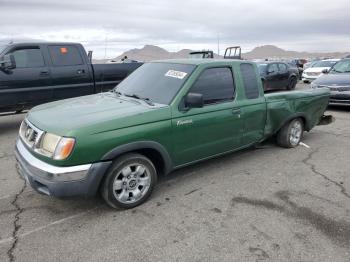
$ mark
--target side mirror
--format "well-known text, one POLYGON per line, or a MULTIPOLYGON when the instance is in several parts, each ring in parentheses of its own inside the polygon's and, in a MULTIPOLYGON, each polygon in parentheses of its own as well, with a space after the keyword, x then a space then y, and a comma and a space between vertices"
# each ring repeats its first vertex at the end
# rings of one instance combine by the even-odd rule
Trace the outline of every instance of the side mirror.
POLYGON ((323 69, 322 72, 324 74, 328 74, 329 72, 329 70, 327 69, 323 69))
POLYGON ((186 108, 200 108, 204 106, 204 102, 203 95, 198 93, 189 93, 185 96, 184 101, 184 103, 186 108))
POLYGON ((9 70, 14 69, 16 68, 16 64, 15 59, 13 55, 14 54, 6 54, 8 55, 4 55, 0 61, 0 68, 4 70, 9 70))

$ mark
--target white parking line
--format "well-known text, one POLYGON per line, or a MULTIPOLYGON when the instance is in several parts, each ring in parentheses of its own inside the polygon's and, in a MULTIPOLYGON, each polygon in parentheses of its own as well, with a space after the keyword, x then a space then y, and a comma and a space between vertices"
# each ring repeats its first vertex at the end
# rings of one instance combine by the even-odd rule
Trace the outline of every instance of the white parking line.
MULTIPOLYGON (((18 234, 18 238, 22 238, 37 232, 42 231, 52 226, 54 226, 62 223, 68 220, 76 218, 86 214, 98 208, 103 205, 100 205, 93 208, 83 212, 70 216, 67 217, 50 223, 44 226, 42 226, 32 230, 19 235, 18 234)), ((8 238, 0 240, 0 245, 9 243, 13 241, 14 239, 15 238, 12 237, 8 238)))
POLYGON ((0 200, 6 199, 11 197, 11 195, 7 195, 3 196, 0 196, 0 200))
POLYGON ((298 143, 302 146, 306 147, 306 148, 310 149, 311 147, 306 144, 302 142, 298 143))

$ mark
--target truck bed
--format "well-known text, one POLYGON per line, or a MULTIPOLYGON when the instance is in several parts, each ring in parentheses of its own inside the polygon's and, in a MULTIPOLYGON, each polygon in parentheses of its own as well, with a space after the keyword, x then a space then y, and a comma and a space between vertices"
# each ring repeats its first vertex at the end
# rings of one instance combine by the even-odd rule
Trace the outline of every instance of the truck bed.
POLYGON ((267 107, 267 116, 265 130, 265 135, 274 135, 284 124, 290 120, 288 117, 298 115, 305 120, 305 130, 310 131, 314 126, 318 124, 318 121, 322 116, 328 105, 330 92, 328 88, 321 88, 319 89, 309 89, 294 91, 287 91, 265 94, 265 96, 267 107))

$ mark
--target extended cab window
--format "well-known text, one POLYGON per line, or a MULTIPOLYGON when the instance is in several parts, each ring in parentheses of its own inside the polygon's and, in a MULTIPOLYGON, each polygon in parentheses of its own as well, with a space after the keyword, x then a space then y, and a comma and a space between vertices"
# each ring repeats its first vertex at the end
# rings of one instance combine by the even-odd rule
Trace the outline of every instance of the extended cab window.
POLYGON ((242 63, 240 66, 241 73, 242 75, 245 93, 246 97, 249 99, 254 99, 259 97, 259 91, 257 77, 254 66, 252 64, 246 63, 242 63))
POLYGON ((82 65, 83 61, 78 49, 76 46, 65 46, 61 45, 63 46, 50 46, 48 47, 52 62, 54 66, 67 66, 82 65))
POLYGON ((227 67, 221 68, 213 68, 207 69, 201 74, 192 87, 190 92, 195 93, 203 94, 204 104, 210 104, 232 100, 234 96, 234 82, 232 73, 231 69, 227 67))
POLYGON ((43 67, 45 64, 41 51, 39 48, 27 48, 25 49, 18 49, 12 52, 13 55, 16 63, 16 68, 28 68, 43 67))

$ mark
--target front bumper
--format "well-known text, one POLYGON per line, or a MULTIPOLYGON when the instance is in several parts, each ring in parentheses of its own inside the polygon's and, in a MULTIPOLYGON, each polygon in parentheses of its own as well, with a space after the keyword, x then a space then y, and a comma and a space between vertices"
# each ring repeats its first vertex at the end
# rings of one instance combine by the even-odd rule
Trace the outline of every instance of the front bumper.
POLYGON ((319 76, 314 76, 302 75, 302 81, 307 82, 311 82, 317 79, 319 76))
POLYGON ((48 164, 38 159, 32 155, 20 139, 18 139, 16 144, 15 155, 17 162, 17 170, 20 175, 23 176, 33 189, 40 193, 47 195, 61 198, 66 197, 71 197, 80 196, 87 197, 96 195, 98 189, 101 181, 111 162, 102 162, 77 166, 63 167, 59 167, 48 164))
POLYGON ((350 91, 345 91, 339 92, 335 91, 331 91, 329 103, 331 105, 349 105, 350 107, 350 91))

